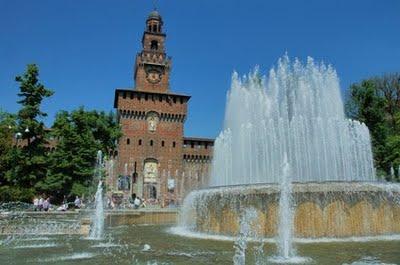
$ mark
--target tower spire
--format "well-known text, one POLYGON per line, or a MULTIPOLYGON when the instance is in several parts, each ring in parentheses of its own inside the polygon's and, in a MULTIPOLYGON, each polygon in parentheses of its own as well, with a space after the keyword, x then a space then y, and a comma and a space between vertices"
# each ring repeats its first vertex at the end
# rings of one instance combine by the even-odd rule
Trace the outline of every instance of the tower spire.
POLYGON ((153 10, 156 11, 157 11, 157 0, 153 0, 152 3, 153 1, 153 10))

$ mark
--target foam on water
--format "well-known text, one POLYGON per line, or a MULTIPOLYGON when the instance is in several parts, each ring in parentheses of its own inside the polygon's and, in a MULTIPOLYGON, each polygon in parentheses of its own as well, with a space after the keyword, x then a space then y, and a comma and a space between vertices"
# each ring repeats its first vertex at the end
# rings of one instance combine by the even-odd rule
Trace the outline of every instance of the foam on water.
POLYGON ((47 241, 51 239, 48 237, 32 237, 30 238, 22 238, 18 240, 20 241, 47 241))
POLYGON ((191 252, 177 251, 172 251, 165 253, 170 256, 181 256, 191 258, 198 256, 211 256, 216 254, 215 252, 207 251, 195 251, 191 252))
POLYGON ((379 258, 375 257, 371 257, 367 256, 369 257, 364 257, 357 261, 355 261, 349 264, 350 263, 345 263, 342 265, 395 265, 397 264, 382 263, 379 258))
POLYGON ((106 242, 108 243, 101 243, 94 245, 90 246, 93 248, 111 248, 120 247, 123 245, 110 242, 106 242))
POLYGON ((280 256, 274 256, 269 258, 268 257, 268 261, 272 263, 279 264, 303 264, 310 263, 312 262, 312 258, 294 256, 292 257, 287 258, 280 256))
POLYGON ((62 246, 62 245, 54 243, 55 242, 49 242, 51 243, 38 244, 20 245, 14 246, 13 249, 24 249, 45 248, 51 248, 58 247, 62 246))
MULTIPOLYGON (((386 241, 400 241, 400 234, 395 234, 393 235, 367 236, 357 237, 330 238, 329 237, 313 238, 293 238, 293 242, 301 244, 329 243, 342 242, 363 242, 386 241)), ((180 226, 175 226, 177 227, 172 227, 165 230, 169 233, 180 236, 185 237, 193 238, 210 240, 219 241, 236 241, 238 237, 231 236, 211 234, 204 233, 192 231, 180 226)), ((247 240, 253 242, 257 242, 261 241, 267 243, 276 243, 276 238, 252 238, 247 238, 247 240)))
POLYGON ((39 262, 53 262, 64 261, 79 260, 88 259, 92 258, 96 256, 96 254, 88 252, 83 252, 81 253, 72 253, 74 254, 60 256, 42 259, 38 259, 39 262))

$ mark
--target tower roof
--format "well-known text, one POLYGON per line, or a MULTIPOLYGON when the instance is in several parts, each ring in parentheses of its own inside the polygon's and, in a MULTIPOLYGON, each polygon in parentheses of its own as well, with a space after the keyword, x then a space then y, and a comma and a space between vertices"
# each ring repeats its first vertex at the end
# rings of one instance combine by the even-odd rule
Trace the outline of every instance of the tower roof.
POLYGON ((161 16, 157 10, 154 10, 150 12, 148 16, 148 19, 153 19, 162 20, 161 16))

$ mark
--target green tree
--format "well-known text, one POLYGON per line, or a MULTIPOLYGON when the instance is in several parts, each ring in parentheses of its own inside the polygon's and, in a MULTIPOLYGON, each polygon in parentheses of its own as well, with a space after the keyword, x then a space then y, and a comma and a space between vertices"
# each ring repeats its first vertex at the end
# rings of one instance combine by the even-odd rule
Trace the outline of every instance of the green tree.
MULTIPOLYGON (((35 192, 37 183, 46 176, 47 169, 46 146, 46 133, 42 119, 48 115, 41 110, 41 105, 43 100, 51 96, 54 93, 39 82, 39 68, 34 64, 29 64, 24 74, 16 77, 15 79, 19 84, 20 90, 18 94, 20 99, 18 103, 21 107, 16 116, 11 127, 14 135, 16 136, 15 144, 5 152, 3 152, 0 159, 3 172, 3 179, 9 186, 7 189, 4 185, 2 192, 6 190, 9 193, 3 193, 2 200, 15 200, 30 201, 35 192)), ((10 120, 11 116, 9 114, 6 120, 10 120)))
POLYGON ((15 124, 16 126, 15 119, 15 115, 5 112, 0 110, 0 186, 4 186, 4 185, 8 184, 5 173, 11 168, 11 166, 7 158, 10 153, 13 146, 13 139, 15 124))
POLYGON ((105 154, 112 149, 114 149, 116 140, 120 137, 121 133, 119 126, 112 112, 108 115, 103 112, 91 111, 86 111, 82 107, 70 113, 66 111, 61 111, 57 114, 56 119, 52 128, 52 134, 58 141, 57 148, 50 154, 50 164, 48 173, 45 179, 39 183, 40 188, 59 198, 63 195, 79 195, 89 192, 92 182, 97 151, 102 150, 105 154))
POLYGON ((17 180, 17 183, 23 187, 34 187, 42 179, 46 176, 47 167, 46 166, 46 145, 47 143, 45 127, 41 119, 48 115, 40 109, 43 100, 53 95, 53 92, 40 83, 39 78, 39 70, 36 64, 28 64, 26 72, 22 75, 15 78, 20 86, 20 91, 18 95, 20 98, 19 103, 21 107, 17 114, 18 130, 21 134, 21 139, 23 146, 20 152, 15 152, 17 159, 12 178, 17 180))
POLYGON ((346 106, 346 112, 349 117, 364 122, 368 127, 370 131, 376 168, 381 172, 385 172, 387 177, 389 175, 390 167, 398 168, 400 164, 400 104, 400 73, 388 74, 381 77, 377 77, 364 80, 358 84, 351 85, 348 91, 346 106))

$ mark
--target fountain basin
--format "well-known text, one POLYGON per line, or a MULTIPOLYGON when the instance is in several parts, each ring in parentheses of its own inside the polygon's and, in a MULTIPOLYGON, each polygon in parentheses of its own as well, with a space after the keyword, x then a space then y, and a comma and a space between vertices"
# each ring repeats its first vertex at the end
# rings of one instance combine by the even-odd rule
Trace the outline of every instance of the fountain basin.
MULTIPOLYGON (((294 208, 294 236, 304 238, 372 236, 400 234, 400 185, 394 184, 385 184, 362 182, 326 182, 322 183, 294 183, 292 197, 294 208)), ((258 184, 254 185, 229 186, 212 188, 195 191, 188 195, 183 210, 181 224, 191 231, 213 234, 232 236, 236 236, 239 230, 239 220, 240 214, 244 209, 252 207, 258 211, 259 235, 266 237, 274 237, 277 233, 277 224, 279 213, 279 201, 280 189, 278 185, 270 184, 258 184)))

